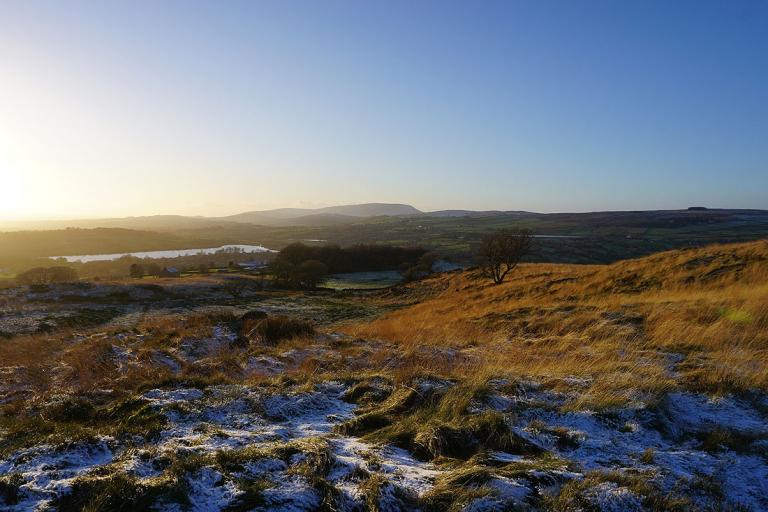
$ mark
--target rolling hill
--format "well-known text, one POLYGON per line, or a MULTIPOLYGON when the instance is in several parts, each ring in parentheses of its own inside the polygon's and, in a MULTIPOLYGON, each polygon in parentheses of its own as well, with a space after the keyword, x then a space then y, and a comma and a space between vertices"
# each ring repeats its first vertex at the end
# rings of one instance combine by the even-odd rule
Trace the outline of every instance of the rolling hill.
POLYGON ((400 204, 374 203, 334 206, 314 209, 286 208, 248 212, 221 218, 226 221, 242 222, 265 225, 312 225, 326 222, 332 224, 348 222, 369 217, 416 215, 424 213, 410 205, 400 204))

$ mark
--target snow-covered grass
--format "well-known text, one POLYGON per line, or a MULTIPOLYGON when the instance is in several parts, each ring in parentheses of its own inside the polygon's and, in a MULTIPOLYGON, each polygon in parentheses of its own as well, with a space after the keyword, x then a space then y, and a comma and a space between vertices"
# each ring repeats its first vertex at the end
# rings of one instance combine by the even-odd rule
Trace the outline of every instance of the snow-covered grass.
MULTIPOLYGON (((42 436, 31 445, 7 451, 0 461, 0 498, 7 509, 32 510, 47 504, 67 509, 100 500, 113 503, 136 498, 169 510, 223 510, 230 506, 258 510, 312 510, 332 502, 338 510, 464 509, 477 511, 498 510, 516 506, 558 510, 578 507, 605 510, 642 510, 660 506, 705 509, 722 506, 756 510, 768 509, 767 427, 764 396, 714 396, 689 392, 671 392, 607 411, 575 410, 567 406, 585 387, 578 379, 544 385, 528 380, 471 378, 466 380, 421 376, 399 383, 380 375, 343 381, 275 379, 251 384, 200 383, 192 388, 181 381, 140 392, 122 404, 101 406, 114 426, 99 428, 102 413, 92 411, 76 437, 42 436), (150 425, 152 433, 145 435, 131 424, 150 425)), ((46 401, 42 409, 61 416, 73 402, 64 395, 46 401)), ((66 416, 56 424, 71 429, 77 418, 66 416)), ((125 353, 111 350, 115 358, 126 360, 125 353)))
MULTIPOLYGON (((146 488, 159 479, 181 478, 188 501, 194 510, 222 510, 253 493, 253 482, 259 482, 258 496, 248 496, 267 510, 313 510, 325 499, 318 479, 334 487, 350 509, 361 506, 366 497, 360 488, 373 473, 380 474, 404 493, 417 496, 430 487, 437 470, 394 447, 369 445, 355 438, 332 433, 333 426, 351 418, 355 406, 340 399, 348 387, 336 382, 324 382, 308 390, 288 389, 278 392, 268 387, 236 385, 210 386, 204 389, 192 388, 152 389, 137 397, 167 418, 166 427, 155 437, 144 439, 135 436, 129 439, 102 438, 70 444, 50 445, 45 444, 17 451, 0 462, 0 474, 20 474, 19 497, 12 507, 21 510, 32 510, 47 504, 56 504, 73 492, 73 484, 81 482, 74 493, 90 487, 81 483, 123 473, 136 488, 146 488), (315 450, 327 450, 327 468, 316 473, 315 460, 307 461, 315 450), (221 462, 239 458, 248 459, 243 465, 221 462)), ((158 494, 158 501, 169 500, 173 496, 158 494)))

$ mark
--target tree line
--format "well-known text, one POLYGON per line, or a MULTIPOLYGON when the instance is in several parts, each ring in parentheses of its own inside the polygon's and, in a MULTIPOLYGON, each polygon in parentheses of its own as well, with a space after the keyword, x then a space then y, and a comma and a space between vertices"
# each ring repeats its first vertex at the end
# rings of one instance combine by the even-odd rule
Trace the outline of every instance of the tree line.
POLYGON ((281 250, 269 266, 277 281, 292 285, 313 288, 317 286, 327 274, 392 270, 400 270, 416 266, 428 250, 417 247, 399 247, 387 245, 371 245, 359 244, 344 248, 337 245, 311 246, 301 243, 293 243, 281 250))
POLYGON ((28 270, 16 276, 17 283, 23 285, 43 285, 55 283, 65 283, 77 281, 79 277, 77 272, 72 268, 64 266, 55 266, 51 267, 36 267, 28 270))

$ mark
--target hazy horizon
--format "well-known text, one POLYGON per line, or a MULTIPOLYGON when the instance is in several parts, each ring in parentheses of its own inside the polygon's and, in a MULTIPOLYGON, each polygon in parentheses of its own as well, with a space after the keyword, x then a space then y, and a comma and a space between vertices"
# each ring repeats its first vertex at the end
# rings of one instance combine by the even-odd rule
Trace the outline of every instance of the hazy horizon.
MULTIPOLYGON (((0 219, 0 227, 13 225, 38 224, 43 224, 47 222, 56 223, 67 221, 90 221, 151 217, 170 217, 177 216, 193 218, 222 218, 257 210, 250 210, 246 211, 235 211, 220 215, 208 215, 172 213, 151 213, 139 215, 91 216, 75 217, 71 216, 51 217, 37 217, 0 219)), ((466 208, 445 208, 438 210, 430 210, 419 208, 415 205, 403 203, 387 203, 379 201, 378 204, 403 204, 414 207, 424 213, 455 210, 460 211, 470 211, 474 212, 493 211, 507 212, 522 211, 538 214, 549 214, 617 212, 646 211, 681 211, 693 207, 704 207, 710 210, 765 210, 765 208, 752 208, 748 207, 738 208, 711 206, 700 204, 663 208, 615 209, 576 210, 572 211, 559 210, 547 211, 542 211, 503 209, 486 209, 478 210, 466 208)), ((336 206, 353 206, 357 204, 325 204, 318 206, 300 206, 278 207, 274 210, 293 208, 312 210, 336 206)), ((270 208, 263 211, 273 210, 270 208)))
POLYGON ((424 211, 455 209, 554 212, 677 209, 695 206, 768 209, 768 67, 768 4, 757 2, 648 2, 637 4, 605 2, 414 2, 361 3, 347 2, 89 2, 7 1, 0 8, 0 221, 63 220, 168 214, 218 216, 263 209, 381 202, 410 204, 424 211))

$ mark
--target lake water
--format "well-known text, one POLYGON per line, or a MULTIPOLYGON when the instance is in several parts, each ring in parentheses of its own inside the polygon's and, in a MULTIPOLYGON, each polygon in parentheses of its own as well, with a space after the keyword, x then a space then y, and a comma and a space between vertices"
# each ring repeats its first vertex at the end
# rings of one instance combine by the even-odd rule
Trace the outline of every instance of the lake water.
POLYGON ((59 256, 50 257, 50 259, 55 259, 62 258, 69 262, 76 262, 109 261, 118 259, 125 256, 131 256, 139 258, 149 258, 153 259, 166 258, 172 258, 184 256, 189 256, 201 254, 213 254, 219 252, 265 253, 275 251, 259 245, 225 245, 220 247, 210 248, 202 248, 158 251, 136 252, 123 253, 103 254, 59 256))

